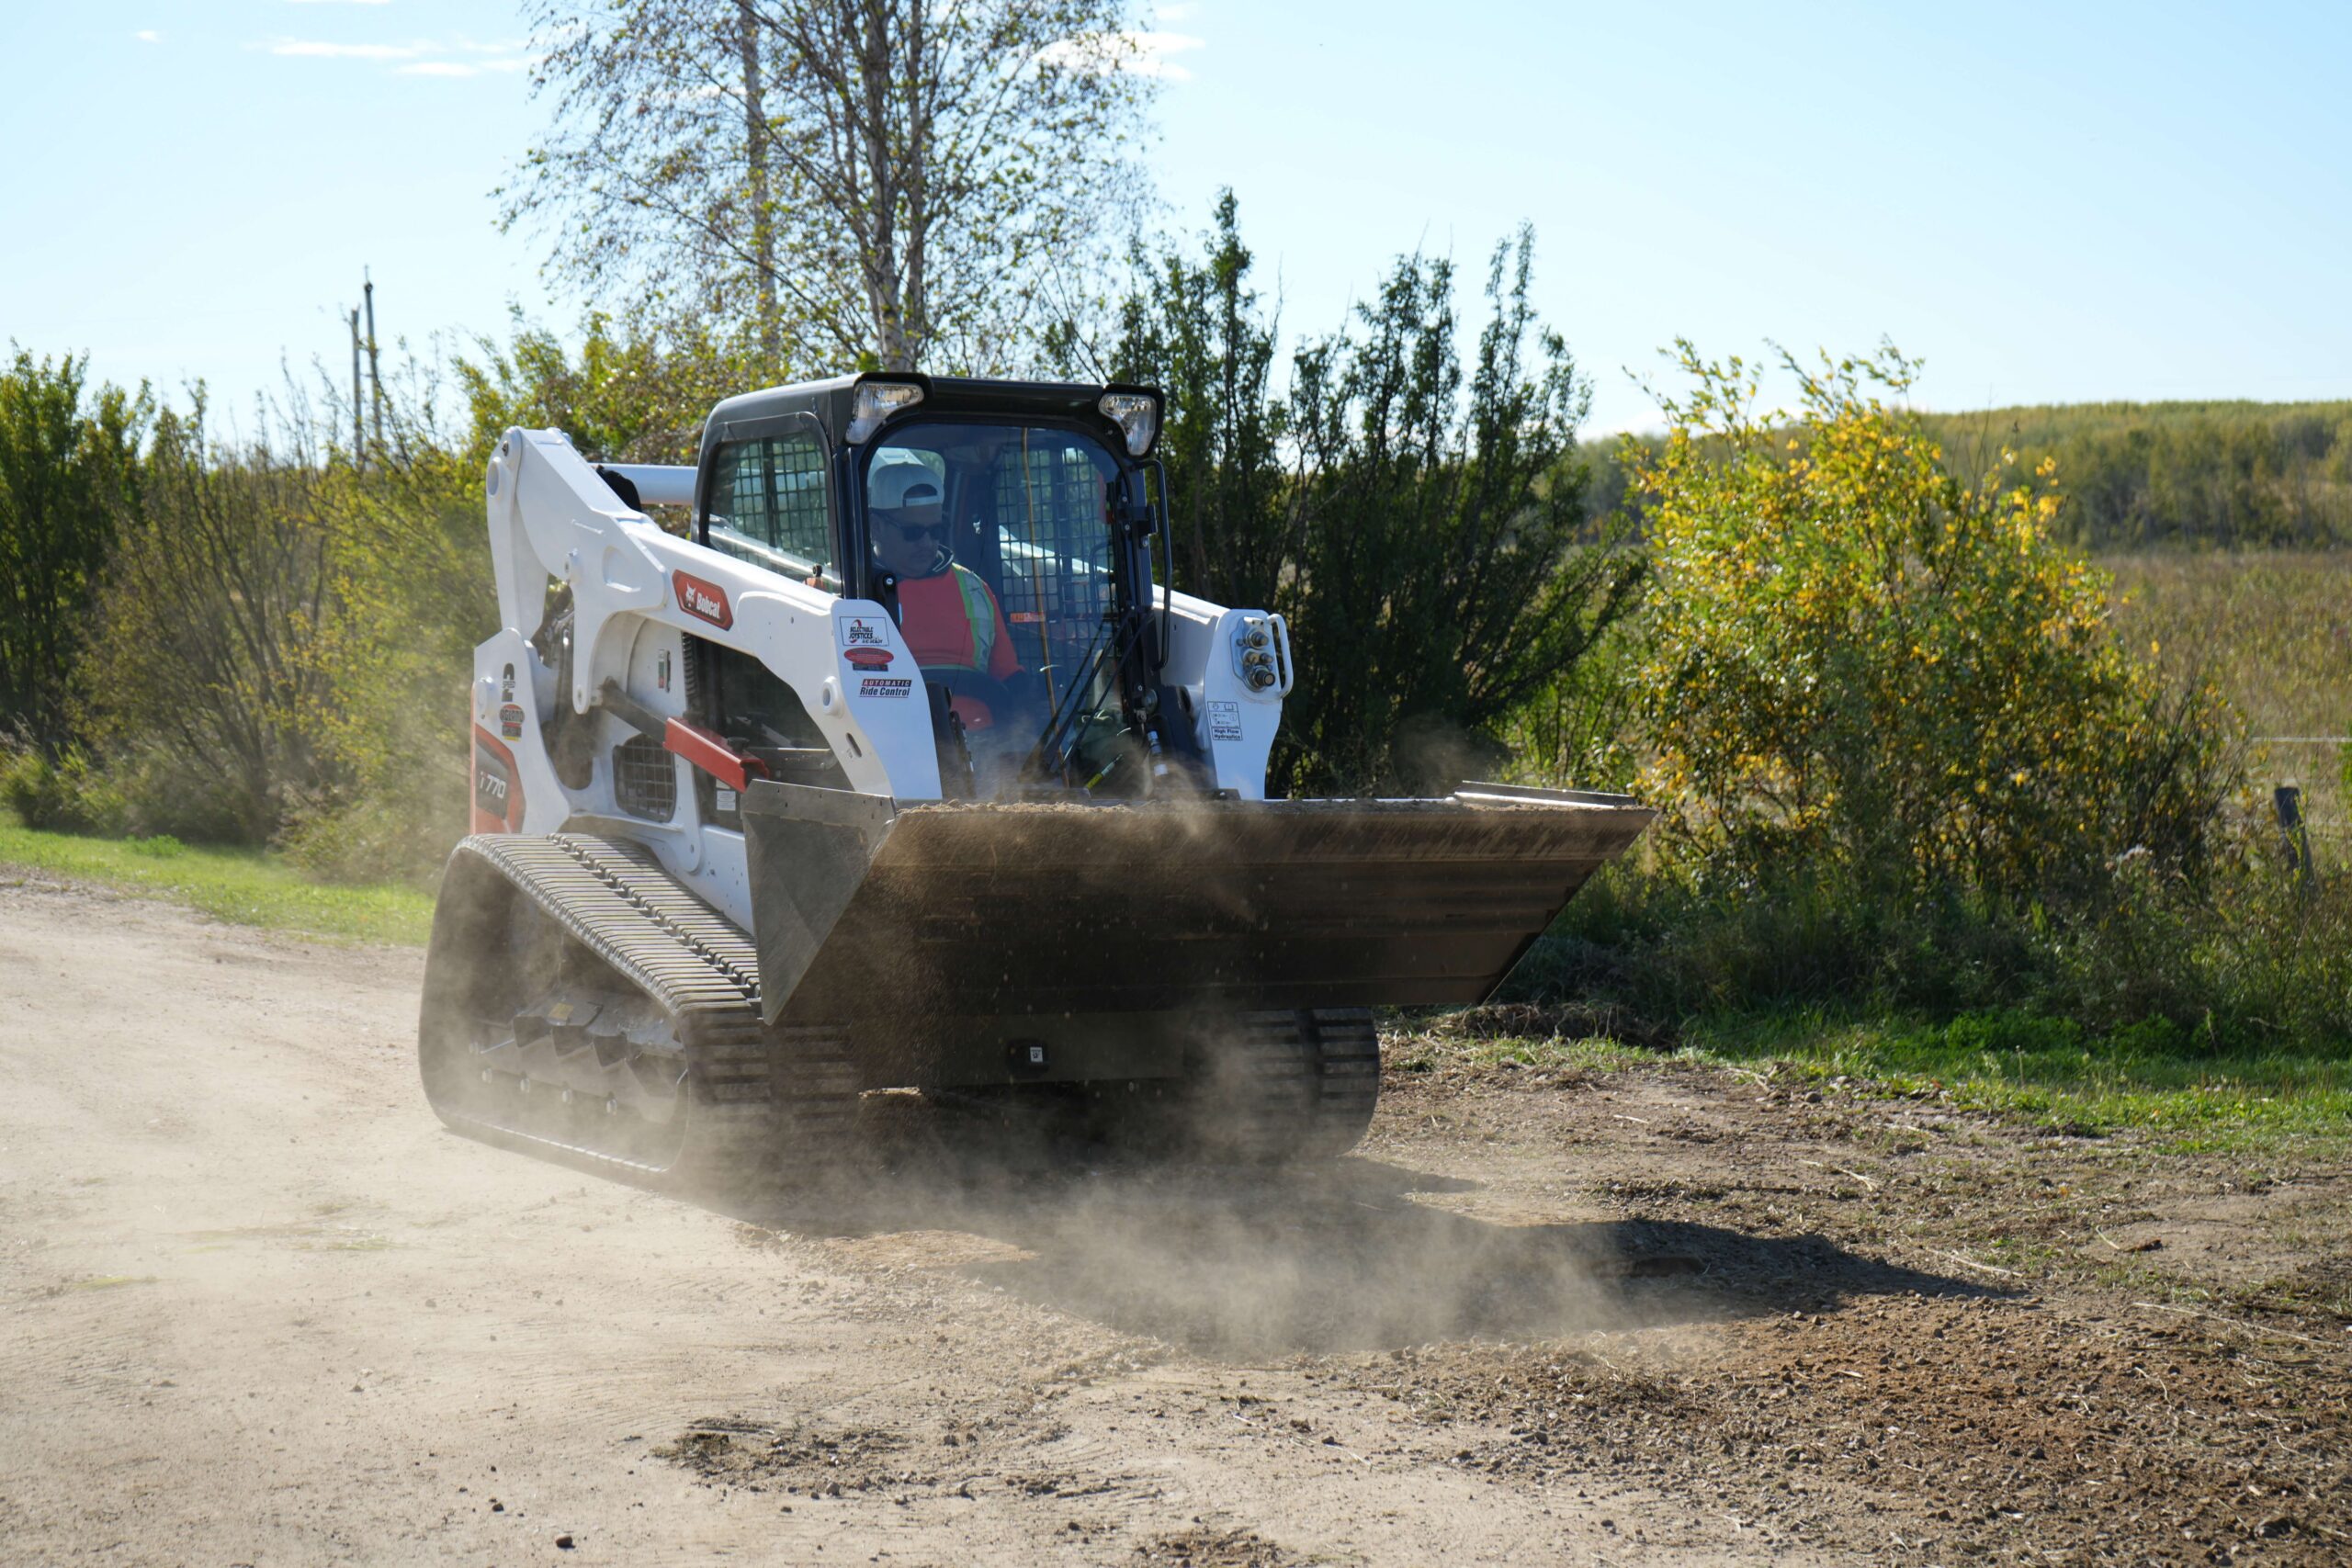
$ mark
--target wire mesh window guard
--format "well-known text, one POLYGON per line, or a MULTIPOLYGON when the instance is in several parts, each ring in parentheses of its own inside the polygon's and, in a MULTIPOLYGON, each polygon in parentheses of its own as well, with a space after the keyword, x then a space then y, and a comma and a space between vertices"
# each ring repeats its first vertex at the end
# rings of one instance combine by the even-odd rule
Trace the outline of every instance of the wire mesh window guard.
POLYGON ((674 814, 676 799, 676 770, 672 754, 650 737, 633 736, 615 748, 612 755, 615 801, 622 811, 650 820, 669 821, 674 814))
POLYGON ((992 536, 1001 570, 1000 599, 1024 669, 1050 671, 1070 670, 1092 644, 1112 603, 1111 538, 1105 513, 1105 476, 1092 445, 1051 431, 1033 430, 1000 453, 984 494, 978 525, 992 536))
POLYGON ((797 434, 731 444, 720 449, 710 502, 710 544, 757 564, 796 574, 818 573, 831 562, 833 550, 831 515, 826 498, 824 450, 816 436, 797 434))

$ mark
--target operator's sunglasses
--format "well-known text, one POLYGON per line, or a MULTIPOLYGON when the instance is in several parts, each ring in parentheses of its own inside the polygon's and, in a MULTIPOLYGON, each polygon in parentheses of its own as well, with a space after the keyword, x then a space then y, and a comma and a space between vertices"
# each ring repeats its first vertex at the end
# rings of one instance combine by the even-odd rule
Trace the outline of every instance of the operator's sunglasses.
POLYGON ((945 542, 948 533, 948 525, 944 519, 931 525, 912 524, 893 519, 888 521, 890 525, 898 529, 909 543, 926 538, 942 543, 945 542))

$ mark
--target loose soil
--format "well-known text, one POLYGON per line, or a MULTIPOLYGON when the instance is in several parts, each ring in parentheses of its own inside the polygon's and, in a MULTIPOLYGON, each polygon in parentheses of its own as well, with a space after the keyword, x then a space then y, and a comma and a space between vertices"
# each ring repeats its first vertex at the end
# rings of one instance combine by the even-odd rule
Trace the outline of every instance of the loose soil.
POLYGON ((1462 1054, 1415 1047, 1359 1155, 1323 1170, 1262 1175, 1126 1167, 1101 1151, 1017 1140, 909 1095, 868 1099, 869 1160, 831 1193, 780 1205, 699 1208, 465 1141, 438 1126, 413 1081, 417 953, 270 938, 96 891, 0 876, 0 1557, 11 1562, 845 1562, 1200 1564, 1609 1562, 2337 1563, 2352 1558, 2352 1179, 2339 1145, 2249 1158, 2028 1132, 1940 1105, 1668 1063, 1600 1074, 1466 1067, 1462 1054))

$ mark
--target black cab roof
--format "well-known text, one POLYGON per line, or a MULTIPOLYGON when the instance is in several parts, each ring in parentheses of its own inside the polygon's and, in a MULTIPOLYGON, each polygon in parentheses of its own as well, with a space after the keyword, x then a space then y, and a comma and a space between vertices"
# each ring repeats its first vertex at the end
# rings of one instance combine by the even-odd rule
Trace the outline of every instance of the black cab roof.
POLYGON ((883 422, 887 424, 933 413, 1065 419, 1095 429, 1114 452, 1125 451, 1121 427, 1099 408, 1108 392, 1142 392, 1160 400, 1159 389, 1124 385, 1020 381, 877 372, 845 376, 740 394, 718 402, 707 422, 701 445, 706 457, 716 444, 773 434, 784 424, 812 415, 835 450, 849 443, 857 388, 867 383, 911 385, 922 389, 921 401, 883 422))

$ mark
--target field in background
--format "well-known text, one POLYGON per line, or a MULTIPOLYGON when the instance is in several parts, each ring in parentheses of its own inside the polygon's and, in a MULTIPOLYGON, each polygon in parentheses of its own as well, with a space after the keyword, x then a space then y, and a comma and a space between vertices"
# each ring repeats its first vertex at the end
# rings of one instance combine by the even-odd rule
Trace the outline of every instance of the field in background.
MULTIPOLYGON (((2352 734, 2352 550, 2197 554, 2169 552, 2101 557, 2122 600, 2117 625, 2139 647, 2154 643, 2168 673, 2212 681, 2246 717, 2249 733, 2256 738, 2342 738, 2352 734)), ((2304 793, 2315 858, 2334 868, 2352 863, 2352 820, 2344 789, 2346 752, 2342 745, 2275 739, 2255 747, 2249 779, 2265 795, 2277 784, 2299 783, 2304 793)))

